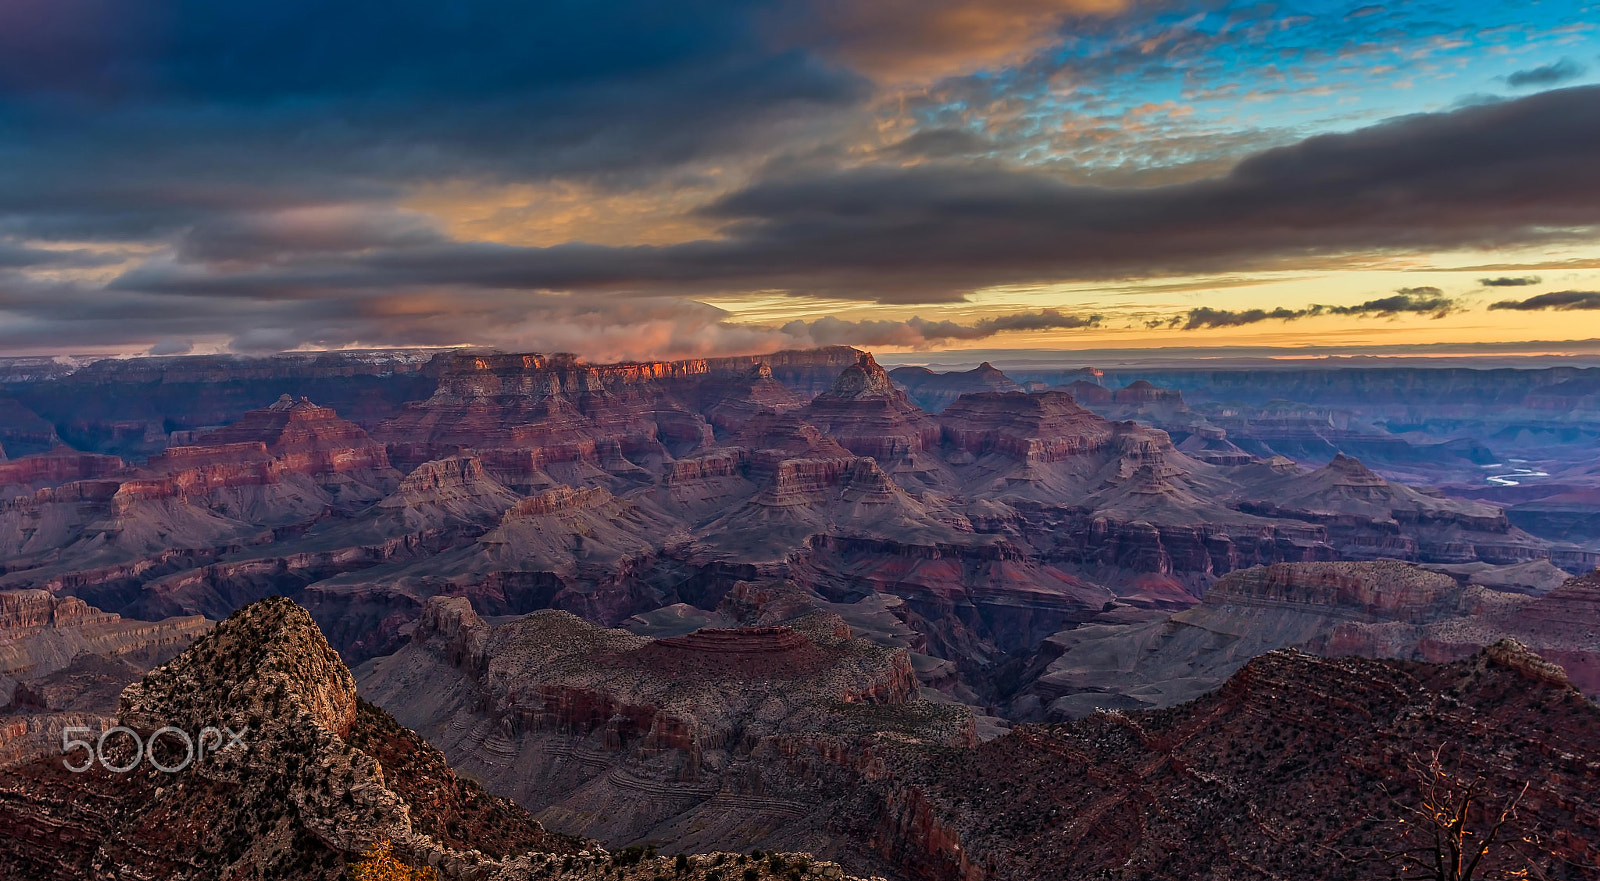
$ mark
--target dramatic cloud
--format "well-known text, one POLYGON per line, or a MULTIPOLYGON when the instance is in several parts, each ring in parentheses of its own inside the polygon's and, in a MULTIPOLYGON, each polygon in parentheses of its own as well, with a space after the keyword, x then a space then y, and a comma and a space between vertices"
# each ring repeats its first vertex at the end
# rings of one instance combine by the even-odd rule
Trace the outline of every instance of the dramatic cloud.
MULTIPOLYGON (((138 348, 465 344, 578 348, 587 354, 689 353, 794 342, 781 328, 748 329, 698 301, 828 299, 899 306, 958 302, 987 287, 1098 282, 1134 289, 1148 279, 1364 266, 1435 251, 1589 242, 1600 234, 1600 86, 1575 87, 1370 124, 1439 99, 1439 78, 1398 89, 1434 68, 1491 82, 1490 48, 1562 38, 1562 51, 1588 58, 1587 37, 1563 37, 1569 2, 1474 15, 1471 34, 1449 17, 1393 6, 1310 18, 1273 6, 1230 0, 1201 8, 1126 0, 717 0, 672 7, 629 0, 554 5, 498 0, 327 4, 304 0, 59 0, 0 3, 0 346, 138 348)), ((1069 308, 1016 323, 891 321, 847 332, 893 335, 911 345, 1071 326, 1069 308)), ((1219 298, 1197 326, 1288 316, 1219 298)), ((1374 308, 1341 314, 1434 314, 1439 310, 1374 308)), ((804 339, 848 330, 806 324, 804 339)))
POLYGON ((720 0, 673 8, 631 0, 603 4, 530 4, 506 0, 445 4, 420 0, 329 5, 308 0, 223 0, 174 6, 166 0, 62 0, 0 4, 0 230, 84 240, 165 237, 208 224, 214 215, 398 200, 411 185, 439 180, 538 180, 567 173, 625 187, 697 161, 764 152, 869 99, 869 86, 861 76, 803 50, 779 51, 765 41, 751 3, 720 0))
POLYGON ((1540 276, 1531 276, 1509 277, 1480 278, 1479 282, 1484 287, 1512 287, 1538 285, 1543 282, 1540 276))
POLYGON ((203 351, 221 348, 243 353, 264 353, 300 348, 481 345, 516 351, 578 351, 593 359, 614 360, 648 357, 691 357, 723 353, 768 351, 806 343, 777 329, 734 324, 724 310, 677 298, 575 297, 508 291, 478 291, 466 298, 447 291, 415 288, 334 298, 268 300, 248 297, 209 297, 109 291, 65 283, 10 283, 0 280, 0 351, 49 352, 78 347, 120 346, 126 351, 178 353, 182 348, 203 351))
POLYGON ((968 324, 949 321, 930 321, 915 317, 902 321, 876 320, 847 321, 830 316, 810 321, 796 320, 782 326, 781 331, 803 345, 907 346, 920 347, 958 341, 968 341, 984 339, 1006 331, 1030 331, 1097 327, 1103 319, 1102 315, 1077 316, 1046 309, 1035 313, 1025 312, 984 319, 968 324))
POLYGON ((1334 306, 1315 304, 1302 309, 1293 310, 1281 307, 1270 310, 1256 309, 1234 311, 1200 307, 1169 319, 1157 319, 1146 322, 1147 327, 1180 327, 1185 330, 1242 326, 1269 320, 1292 320, 1323 315, 1346 315, 1380 317, 1392 317, 1401 313, 1428 314, 1435 319, 1441 318, 1458 308, 1457 300, 1443 296, 1439 288, 1429 286, 1400 289, 1395 295, 1371 300, 1351 306, 1334 306))
POLYGON ((1600 292, 1564 291, 1537 295, 1523 300, 1509 300, 1497 302, 1488 306, 1490 310, 1538 311, 1543 310, 1571 311, 1578 310, 1600 310, 1600 292))
POLYGON ((600 291, 676 295, 774 291, 895 303, 954 301, 992 285, 1305 265, 1346 255, 1563 240, 1600 230, 1600 164, 1593 162, 1593 145, 1600 142, 1600 86, 1541 93, 1521 100, 1399 120, 1346 134, 1321 136, 1251 157, 1225 177, 1172 186, 1124 189, 1067 185, 1048 174, 971 166, 874 167, 765 180, 718 201, 703 213, 724 226, 721 238, 665 246, 605 247, 575 243, 542 248, 463 242, 369 249, 356 254, 312 255, 237 271, 204 265, 151 264, 116 281, 116 288, 146 291, 268 296, 288 288, 305 297, 410 284, 546 291, 600 291))
POLYGON ((1571 59, 1565 58, 1553 63, 1512 73, 1506 78, 1507 84, 1515 88, 1538 87, 1555 85, 1581 76, 1586 72, 1586 68, 1571 59))

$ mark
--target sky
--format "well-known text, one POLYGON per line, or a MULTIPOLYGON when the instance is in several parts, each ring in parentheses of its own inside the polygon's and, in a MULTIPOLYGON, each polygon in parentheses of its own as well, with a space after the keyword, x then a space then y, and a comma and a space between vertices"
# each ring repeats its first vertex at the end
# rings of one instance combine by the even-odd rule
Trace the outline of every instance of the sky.
POLYGON ((1522 352, 1600 337, 1600 4, 1578 0, 1391 3, 1071 0, 686 0, 680 3, 477 0, 5 0, 0 3, 0 354, 166 354, 467 345, 518 351, 572 351, 593 360, 711 355, 841 343, 887 352, 1175 347, 1374 347, 1504 344, 1522 352))

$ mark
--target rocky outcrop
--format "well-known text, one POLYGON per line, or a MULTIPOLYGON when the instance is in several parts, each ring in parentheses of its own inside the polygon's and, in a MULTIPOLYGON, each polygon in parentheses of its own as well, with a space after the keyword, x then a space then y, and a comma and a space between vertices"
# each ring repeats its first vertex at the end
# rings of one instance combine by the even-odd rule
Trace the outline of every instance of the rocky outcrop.
POLYGON ((944 442, 951 448, 974 457, 995 454, 1030 464, 1052 463, 1074 456, 1084 456, 1101 451, 1109 445, 1116 430, 1112 424, 1077 405, 1072 396, 1064 392, 1034 394, 1007 392, 963 395, 941 414, 939 421, 944 442))
POLYGON ((971 714, 918 701, 918 684, 907 654, 851 638, 839 620, 817 615, 754 628, 699 630, 680 637, 653 639, 596 627, 564 613, 545 611, 494 627, 483 622, 463 599, 434 598, 423 612, 410 644, 395 655, 371 662, 360 671, 363 693, 423 726, 457 765, 483 775, 554 828, 599 837, 614 844, 667 839, 686 849, 768 847, 777 842, 811 840, 847 865, 877 865, 868 852, 829 840, 822 806, 826 797, 767 758, 781 743, 824 737, 915 737, 938 744, 966 744, 972 738, 971 714), (514 777, 499 770, 508 767, 523 769, 514 777))
POLYGON ((1399 561, 1282 564, 1237 571, 1220 579, 1198 606, 1161 619, 1130 622, 1108 619, 1051 636, 1041 648, 1033 680, 1015 707, 1018 716, 1080 717, 1101 708, 1162 707, 1193 698, 1217 685, 1251 658, 1279 648, 1295 648, 1327 656, 1355 655, 1441 662, 1463 659, 1506 637, 1519 638, 1571 666, 1577 687, 1593 693, 1600 684, 1594 675, 1600 610, 1592 596, 1594 579, 1576 579, 1544 598, 1498 591, 1399 561))
MULTIPOLYGON (((25 457, 31 454, 45 453, 58 447, 63 443, 54 426, 22 403, 8 396, 0 395, 0 456, 25 457)), ((14 377, 6 381, 14 381, 23 377, 14 377)))
POLYGON ((151 622, 131 620, 102 612, 73 597, 58 597, 41 590, 0 592, 0 727, 0 765, 14 764, 59 750, 63 728, 70 726, 104 727, 115 712, 120 691, 152 667, 174 657, 211 626, 201 617, 174 618, 151 622))
POLYGON ((823 392, 833 384, 842 371, 857 362, 862 351, 848 346, 827 346, 800 350, 786 350, 758 356, 741 356, 705 359, 708 374, 747 372, 764 364, 771 371, 773 378, 805 400, 823 392))
POLYGON ((1341 556, 1352 559, 1395 558, 1434 563, 1471 563, 1511 564, 1550 558, 1549 545, 1511 526, 1503 509, 1479 503, 1445 498, 1386 480, 1356 460, 1339 454, 1327 465, 1308 474, 1265 464, 1247 466, 1234 472, 1244 488, 1234 495, 1240 511, 1271 518, 1289 518, 1323 525, 1341 556))
POLYGON ((199 616, 150 622, 131 620, 93 608, 75 597, 59 597, 42 590, 0 591, 0 688, 8 693, 17 682, 39 678, 66 667, 75 657, 86 654, 110 658, 124 658, 148 668, 178 653, 211 625, 199 616))
MULTIPOLYGON (((500 868, 494 858, 532 850, 558 854, 578 852, 584 843, 544 832, 527 814, 454 776, 436 752, 381 712, 357 700, 353 679, 302 608, 282 599, 258 603, 224 621, 178 657, 123 691, 117 722, 149 737, 165 725, 196 734, 207 726, 230 729, 240 736, 200 740, 199 756, 174 773, 147 769, 115 774, 98 767, 72 775, 55 756, 9 770, 0 778, 0 867, 20 877, 73 879, 93 871, 119 877, 333 879, 374 845, 388 842, 406 862, 435 865, 446 878, 484 878, 500 868)), ((184 754, 170 734, 154 752, 164 765, 179 766, 184 754)), ((121 765, 127 757, 108 739, 111 760, 121 765)))
POLYGON ((952 540, 972 530, 967 520, 927 494, 919 498, 905 490, 871 458, 847 456, 842 458, 786 458, 777 460, 759 493, 706 525, 700 543, 721 555, 748 562, 781 561, 816 537, 835 534, 905 539, 952 540))
POLYGON ((934 420, 910 402, 906 395, 894 386, 887 373, 867 354, 863 353, 857 363, 843 371, 830 389, 815 398, 801 413, 803 418, 856 455, 872 457, 889 471, 928 471, 931 467, 925 453, 937 448, 941 431, 934 420))
POLYGON ((0 460, 0 498, 29 494, 40 489, 78 481, 105 477, 123 469, 126 465, 119 457, 80 452, 66 447, 57 447, 51 451, 8 461, 0 460))
POLYGON ((1048 558, 1065 562, 1112 567, 1153 574, 1221 576, 1240 569, 1272 563, 1329 561, 1338 555, 1323 527, 1281 522, 1250 522, 1228 517, 1211 524, 1162 523, 1159 515, 1141 519, 1103 515, 1095 509, 1042 514, 1038 522, 1029 526, 1029 535, 1036 529, 1049 535, 1048 558))
POLYGON ((904 601, 898 613, 914 624, 920 638, 919 651, 978 664, 997 660, 1004 653, 1028 648, 1063 626, 1091 619, 1114 595, 1104 587, 1037 561, 1016 546, 992 540, 924 544, 878 539, 821 535, 812 538, 806 551, 792 559, 791 573, 796 582, 830 601, 854 603, 881 593, 904 601))
POLYGON ((1600 713, 1527 649, 1508 643, 1448 666, 1359 659, 1322 659, 1290 651, 1271 652, 1248 663, 1218 691, 1172 710, 1098 715, 1068 724, 1023 727, 971 750, 891 757, 891 770, 861 787, 876 794, 873 806, 839 820, 864 838, 874 834, 876 816, 914 812, 945 835, 910 835, 896 841, 896 863, 929 867, 918 876, 942 879, 1181 879, 1221 877, 1251 881, 1300 876, 1312 865, 1319 877, 1359 876, 1385 852, 1403 848, 1413 816, 1400 806, 1415 804, 1435 754, 1452 787, 1477 780, 1478 794, 1496 807, 1524 792, 1506 838, 1541 841, 1539 849, 1493 848, 1480 867, 1491 872, 1529 871, 1550 878, 1585 879, 1600 862, 1600 813, 1586 794, 1600 783, 1600 713))
POLYGON ((1081 407, 1064 391, 1048 391, 1039 393, 966 394, 940 416, 946 461, 950 462, 964 491, 974 497, 999 500, 1009 504, 1060 506, 1068 502, 1086 513, 1122 521, 1146 520, 1157 525, 1214 525, 1241 520, 1220 501, 1231 483, 1216 470, 1177 451, 1166 433, 1131 422, 1111 422, 1081 407))
POLYGON ((648 466, 666 454, 677 456, 713 442, 713 425, 728 433, 761 411, 789 409, 797 403, 796 394, 783 384, 785 376, 804 378, 819 370, 832 379, 856 350, 830 350, 782 352, 760 357, 590 365, 568 355, 457 355, 442 363, 438 390, 425 401, 412 403, 377 431, 398 461, 410 463, 472 449, 494 467, 509 467, 516 459, 490 450, 536 451, 538 457, 526 467, 538 468, 549 462, 600 462, 607 444, 617 447, 617 455, 648 466))
POLYGON ((1592 696, 1600 696, 1600 573, 1572 579, 1542 597, 1504 596, 1450 619, 1429 621, 1412 628, 1363 628, 1341 625, 1312 647, 1322 653, 1409 657, 1448 662, 1471 656, 1482 647, 1504 639, 1514 639, 1567 670, 1572 685, 1592 696))
POLYGON ((806 399, 775 379, 771 367, 763 362, 746 371, 730 375, 712 374, 698 384, 696 391, 698 409, 719 435, 739 432, 753 417, 763 413, 780 413, 799 409, 805 405, 806 399))
MULTIPOLYGON (((0 553, 7 555, 5 582, 8 586, 61 588, 69 584, 90 584, 114 568, 155 577, 167 574, 166 561, 188 555, 192 564, 207 562, 236 547, 275 541, 283 533, 298 534, 330 514, 351 514, 381 499, 396 486, 400 476, 388 467, 383 449, 356 426, 325 408, 284 398, 275 405, 248 413, 238 425, 203 434, 197 445, 172 448, 152 458, 144 467, 125 469, 98 480, 79 480, 0 503, 0 525, 14 528, 0 532, 0 553)), ((96 601, 103 602, 112 592, 98 589, 96 601)), ((110 608, 121 609, 131 601, 127 598, 110 608)))
MULTIPOLYGON (((351 663, 396 649, 432 596, 463 596, 484 616, 558 608, 607 626, 638 617, 670 629, 691 621, 721 624, 719 604, 741 580, 792 579, 810 607, 844 614, 884 646, 912 648, 922 684, 981 707, 1005 705, 1013 674, 1050 634, 1101 615, 1159 615, 1192 606, 1220 576, 1255 565, 1390 556, 1468 568, 1549 559, 1574 569, 1597 552, 1580 546, 1554 548, 1503 523, 1495 509, 1363 474, 1342 459, 1319 477, 1286 460, 1240 461, 1224 432, 1190 412, 1181 437, 1140 422, 1104 419, 1062 392, 984 391, 961 396, 937 420, 915 407, 868 354, 839 348, 748 357, 602 365, 563 355, 349 353, 323 362, 170 359, 50 373, 110 396, 145 382, 151 410, 136 419, 122 406, 78 401, 81 420, 105 420, 113 410, 129 432, 150 432, 180 387, 197 400, 190 417, 159 420, 166 449, 138 468, 52 486, 24 487, 0 503, 0 585, 66 591, 124 616, 222 615, 274 593, 302 600, 351 663), (347 420, 308 400, 298 377, 337 374, 383 400, 358 411, 370 414, 406 382, 427 385, 406 408, 347 420), (249 389, 283 377, 279 404, 203 423, 198 415, 232 408, 235 396, 198 385, 228 386, 232 368, 249 389), (377 467, 390 457, 409 471, 377 467)), ((1142 419, 1181 417, 1182 400, 1118 376, 1119 388, 1079 387, 1142 419)), ((998 371, 979 370, 923 382, 1010 388, 998 371)), ((1098 378, 1090 370, 1048 378, 1098 378)))
POLYGON ((430 369, 431 351, 285 353, 268 357, 200 356, 106 359, 34 379, 11 388, 19 400, 79 449, 134 458, 155 454, 174 442, 173 433, 189 438, 240 419, 247 412, 283 393, 316 400, 368 429, 397 410, 402 402, 428 395, 436 381, 430 369))

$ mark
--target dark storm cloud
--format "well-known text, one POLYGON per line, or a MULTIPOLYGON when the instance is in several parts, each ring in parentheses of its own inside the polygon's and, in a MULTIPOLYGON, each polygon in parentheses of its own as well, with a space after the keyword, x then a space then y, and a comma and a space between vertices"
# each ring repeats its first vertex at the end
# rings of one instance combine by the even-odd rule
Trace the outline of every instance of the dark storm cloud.
POLYGON ((1536 285, 1542 283, 1542 278, 1538 276, 1529 276, 1511 277, 1501 276, 1503 277, 1483 278, 1479 280, 1480 285, 1487 287, 1512 287, 1536 285))
POLYGON ((153 356, 181 355, 191 353, 194 347, 192 341, 185 340, 163 339, 154 344, 148 349, 146 354, 153 356))
POLYGON ((1564 291, 1537 295, 1523 300, 1510 300, 1497 302, 1489 306, 1490 310, 1538 311, 1543 310, 1571 311, 1578 310, 1600 310, 1600 292, 1564 291))
POLYGON ((1582 76, 1587 71, 1584 66, 1571 59, 1565 58, 1553 63, 1525 70, 1517 71, 1507 76, 1506 80, 1509 85, 1515 88, 1550 86, 1582 76))
POLYGON ((782 137, 783 126, 855 105, 868 94, 864 79, 801 50, 774 51, 757 31, 755 4, 735 0, 690 4, 529 4, 504 0, 451 4, 412 0, 329 4, 300 0, 56 0, 0 5, 0 232, 78 239, 160 237, 209 220, 211 213, 395 199, 407 183, 442 179, 527 180, 557 174, 586 175, 615 183, 698 158, 730 154, 782 137))
POLYGON ((1270 320, 1293 320, 1324 315, 1350 315, 1368 317, 1392 317, 1399 314, 1428 314, 1439 319, 1460 307, 1457 301, 1443 295, 1439 288, 1426 286, 1400 289, 1396 294, 1349 306, 1315 304, 1301 309, 1278 307, 1273 309, 1223 310, 1207 307, 1195 308, 1184 314, 1165 319, 1154 319, 1146 322, 1147 327, 1180 327, 1185 330, 1244 326, 1270 320))
POLYGON ((707 217, 725 224, 719 239, 664 246, 612 247, 578 244, 539 248, 449 242, 405 248, 379 247, 357 254, 309 255, 251 271, 219 272, 208 266, 152 265, 119 279, 117 288, 272 296, 272 291, 335 292, 407 283, 543 290, 609 290, 669 294, 772 290, 903 303, 951 301, 988 285, 1308 265, 1354 253, 1400 253, 1470 244, 1478 247, 1534 243, 1590 235, 1600 220, 1600 87, 1580 87, 1446 113, 1408 117, 1346 134, 1324 135, 1252 156, 1224 177, 1162 187, 1114 188, 1069 185, 1046 174, 966 165, 876 166, 760 181, 704 209, 707 217))
POLYGON ((603 304, 628 302, 643 323, 742 343, 755 339, 675 297, 771 291, 897 303, 953 302, 985 286, 1339 264, 1350 256, 1536 243, 1591 234, 1600 221, 1600 87, 1579 87, 1391 122, 1259 152, 1218 177, 1178 184, 1129 188, 1073 185, 1045 171, 1012 170, 980 159, 986 141, 955 128, 909 137, 888 158, 930 160, 911 165, 770 164, 765 176, 703 209, 701 218, 722 225, 716 237, 674 245, 619 247, 574 243, 541 248, 454 240, 422 217, 396 208, 413 184, 441 179, 528 182, 566 174, 606 187, 658 180, 682 162, 781 148, 793 123, 859 107, 868 92, 863 79, 800 48, 777 51, 752 35, 752 7, 737 2, 609 8, 491 3, 310 4, 67 0, 0 5, 0 236, 37 260, 40 241, 132 240, 161 250, 108 284, 54 288, 19 271, 0 275, 1 341, 192 340, 252 327, 243 347, 475 341, 473 327, 613 327, 603 304))
POLYGON ((889 155, 916 158, 941 159, 985 156, 996 149, 995 143, 980 135, 966 130, 951 128, 934 128, 916 132, 892 146, 885 152, 889 155))

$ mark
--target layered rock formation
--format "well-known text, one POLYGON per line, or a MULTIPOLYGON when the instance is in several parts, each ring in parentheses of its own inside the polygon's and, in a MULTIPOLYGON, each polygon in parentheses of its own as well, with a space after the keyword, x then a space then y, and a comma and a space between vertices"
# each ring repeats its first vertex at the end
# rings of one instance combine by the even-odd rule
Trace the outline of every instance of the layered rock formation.
MULTIPOLYGON (((1290 651, 1273 652, 1251 661, 1216 692, 1171 710, 1099 715, 1063 726, 1027 726, 972 749, 891 758, 892 773, 865 785, 862 809, 841 819, 915 877, 934 879, 1192 879, 1361 878, 1394 870, 1381 854, 1434 841, 1426 825, 1415 840, 1406 837, 1434 755, 1454 793, 1477 779, 1477 795, 1494 815, 1522 794, 1502 840, 1478 867, 1489 874, 1527 871, 1538 878, 1590 879, 1600 861, 1600 813, 1589 794, 1600 784, 1600 710, 1568 685, 1560 670, 1510 641, 1450 665, 1314 657, 1290 651)), ((1484 833, 1475 814, 1472 831, 1484 833)))
POLYGON ((803 418, 853 453, 873 458, 889 472, 931 484, 939 481, 939 463, 929 454, 940 444, 939 424, 910 402, 869 354, 863 353, 857 363, 845 369, 829 390, 818 396, 802 411, 803 418))
POLYGON ((759 358, 746 358, 591 365, 570 356, 516 355, 458 355, 442 364, 438 388, 428 400, 413 403, 377 430, 398 462, 413 463, 470 449, 477 452, 491 468, 528 473, 574 462, 619 465, 651 466, 713 441, 712 424, 730 432, 763 409, 785 410, 802 401, 778 379, 790 375, 802 389, 815 384, 814 373, 832 378, 857 355, 854 349, 830 349, 813 352, 781 352, 759 358))
MULTIPOLYGON (((872 623, 863 633, 886 646, 911 648, 922 684, 991 712, 1011 703, 1014 676, 1050 634, 1109 615, 1145 620, 1192 606, 1220 576, 1255 565, 1394 555, 1457 568, 1549 559, 1573 569, 1588 557, 1518 532, 1491 506, 1450 500, 1363 473, 1345 459, 1309 476, 1288 460, 1241 461, 1225 437, 1192 433, 1178 445, 1166 431, 1096 415, 1062 391, 964 393, 935 418, 915 406, 868 354, 839 348, 738 358, 594 365, 570 356, 469 353, 354 355, 319 363, 173 359, 57 373, 29 382, 94 381, 101 392, 147 382, 164 409, 180 387, 197 395, 193 418, 169 419, 171 445, 140 466, 84 479, 16 484, 0 515, 0 584, 76 594, 104 609, 153 619, 186 613, 217 617, 273 593, 301 600, 352 664, 396 649, 432 596, 464 596, 486 617, 557 607, 606 626, 676 607, 682 620, 717 616, 719 604, 742 583, 783 579, 805 596, 801 605, 872 623), (283 375, 291 392, 303 378, 343 372, 383 400, 360 407, 375 435, 294 393, 222 426, 198 420, 236 397, 196 390, 204 381, 223 385, 235 365, 246 388, 283 375), (410 382, 428 387, 403 408, 384 396, 410 382)), ((1078 387, 1132 413, 1178 412, 1182 400, 1135 381, 1122 388, 1078 387)), ((996 370, 948 378, 912 374, 933 387, 1009 388, 996 370)))
POLYGON ((1408 623, 1414 626, 1358 627, 1341 624, 1309 647, 1324 654, 1356 654, 1378 657, 1408 657, 1440 661, 1459 660, 1500 639, 1513 638, 1567 669, 1572 684, 1587 694, 1600 699, 1600 572, 1572 579, 1541 597, 1495 595, 1492 602, 1450 619, 1408 623))
POLYGON ((731 375, 710 375, 696 389, 698 408, 720 436, 740 431, 754 418, 762 414, 785 412, 802 408, 807 400, 776 379, 770 366, 763 362, 746 371, 731 375))
POLYGON ((71 482, 105 477, 123 469, 126 464, 118 457, 81 452, 62 446, 50 451, 7 461, 0 460, 0 499, 29 495, 38 490, 71 482))
POLYGON ((3 456, 20 457, 46 452, 62 444, 54 426, 20 402, 10 397, 0 396, 0 461, 4 461, 3 456))
POLYGON ((1356 559, 1386 557, 1437 563, 1486 562, 1496 564, 1518 563, 1550 557, 1549 545, 1511 526, 1502 508, 1434 495, 1385 480, 1355 459, 1338 454, 1328 465, 1311 472, 1260 464, 1236 470, 1236 478, 1246 486, 1235 495, 1240 510, 1267 517, 1285 517, 1326 526, 1330 540, 1345 558, 1356 559))
POLYGON ((95 609, 74 597, 56 597, 42 590, 0 591, 0 695, 6 702, 0 709, 0 765, 11 764, 59 749, 63 727, 101 724, 116 711, 118 693, 146 671, 178 654, 211 626, 201 617, 175 618, 157 622, 130 620, 95 609))
MULTIPOLYGON (((368 429, 398 410, 400 403, 428 395, 437 381, 431 352, 404 351, 293 353, 264 357, 200 356, 106 359, 74 369, 60 369, 7 382, 7 390, 61 440, 79 449, 134 458, 158 452, 172 443, 173 433, 190 434, 234 422, 252 410, 284 393, 321 402, 368 429)), ((20 452, 41 451, 19 447, 20 452)))
POLYGON ((3 581, 6 586, 82 589, 89 600, 120 610, 140 601, 136 585, 176 569, 212 562, 218 555, 240 545, 275 540, 279 530, 299 531, 325 516, 366 507, 394 488, 399 476, 387 464, 386 453, 357 427, 325 408, 283 397, 275 405, 249 413, 238 425, 201 435, 196 444, 168 449, 143 467, 123 469, 97 479, 68 482, 0 503, 0 554, 7 556, 3 581))
POLYGON ((1042 644, 1028 685, 1015 700, 1011 715, 1024 718, 1078 718, 1099 710, 1170 706, 1209 691, 1252 658, 1274 649, 1293 648, 1328 656, 1356 655, 1444 662, 1466 658, 1501 639, 1516 638, 1570 667, 1573 684, 1589 694, 1600 692, 1600 679, 1595 676, 1600 616, 1593 575, 1573 580, 1542 598, 1493 589, 1397 561, 1279 564, 1236 572, 1221 579, 1197 606, 1164 618, 1128 621, 1128 615, 1111 614, 1084 627, 1057 633, 1042 644))
POLYGON ((971 713, 917 700, 918 685, 907 654, 853 638, 839 619, 815 614, 759 627, 697 630, 680 637, 653 639, 596 627, 562 612, 540 612, 500 625, 487 625, 462 598, 430 600, 407 648, 361 668, 361 690, 440 744, 455 764, 483 777, 501 794, 515 798, 552 828, 600 838, 613 845, 669 841, 680 849, 772 847, 812 850, 854 866, 879 866, 868 850, 831 836, 825 806, 833 795, 783 771, 781 756, 816 740, 842 737, 951 745, 972 741, 971 713))

